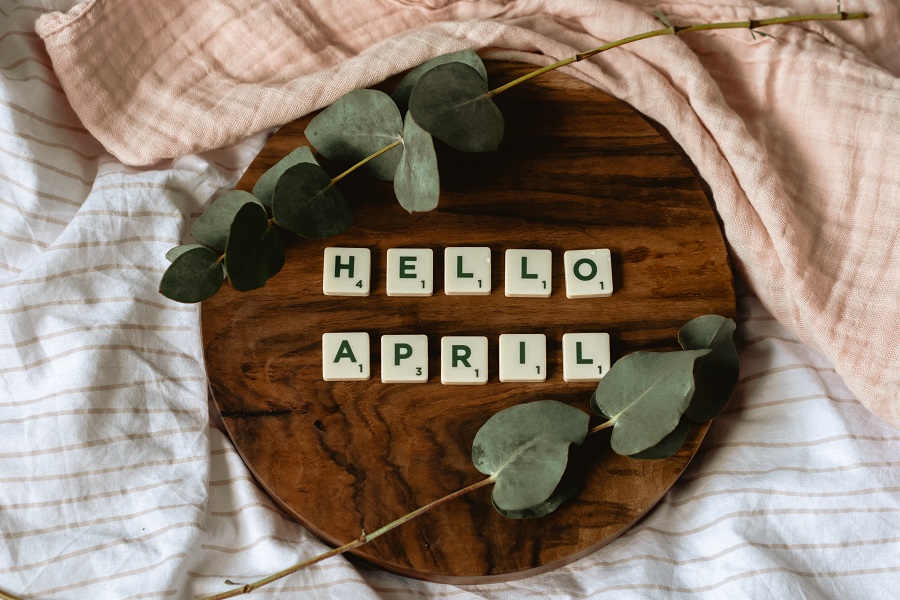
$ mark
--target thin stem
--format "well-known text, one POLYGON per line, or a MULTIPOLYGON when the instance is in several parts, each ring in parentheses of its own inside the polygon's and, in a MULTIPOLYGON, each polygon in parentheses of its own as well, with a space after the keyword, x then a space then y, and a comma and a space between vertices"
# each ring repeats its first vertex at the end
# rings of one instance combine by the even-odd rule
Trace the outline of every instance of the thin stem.
POLYGON ((21 600, 19 597, 0 591, 0 600, 21 600))
POLYGON ((254 582, 228 591, 206 597, 201 600, 220 600, 245 594, 307 567, 332 557, 354 549, 367 543, 434 508, 470 492, 494 483, 495 477, 491 476, 432 502, 401 517, 370 534, 363 532, 360 537, 349 543, 314 557, 254 582))
POLYGON ((402 139, 398 139, 390 144, 368 156, 364 158, 360 161, 332 179, 331 185, 335 185, 339 181, 348 175, 368 162, 376 158, 382 154, 392 149, 402 143, 402 139))
POLYGON ((614 426, 615 422, 614 420, 609 420, 594 427, 589 430, 587 436, 598 432, 604 429, 614 426))
POLYGON ((861 19, 867 18, 868 14, 864 12, 838 12, 834 13, 813 14, 779 17, 766 19, 731 22, 709 23, 686 26, 672 26, 626 37, 577 54, 527 74, 494 89, 487 93, 488 97, 495 96, 513 87, 549 71, 583 60, 610 49, 641 40, 664 35, 673 35, 706 30, 744 28, 752 30, 762 26, 809 21, 835 20, 839 21, 861 19))

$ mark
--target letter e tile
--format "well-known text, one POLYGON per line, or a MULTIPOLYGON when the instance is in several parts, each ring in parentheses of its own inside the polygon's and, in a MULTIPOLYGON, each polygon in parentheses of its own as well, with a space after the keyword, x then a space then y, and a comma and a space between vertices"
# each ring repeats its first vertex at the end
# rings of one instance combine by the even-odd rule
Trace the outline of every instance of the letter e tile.
POLYGON ((388 296, 431 296, 433 292, 434 279, 433 270, 433 251, 429 248, 389 248, 387 252, 387 277, 386 292, 388 296))

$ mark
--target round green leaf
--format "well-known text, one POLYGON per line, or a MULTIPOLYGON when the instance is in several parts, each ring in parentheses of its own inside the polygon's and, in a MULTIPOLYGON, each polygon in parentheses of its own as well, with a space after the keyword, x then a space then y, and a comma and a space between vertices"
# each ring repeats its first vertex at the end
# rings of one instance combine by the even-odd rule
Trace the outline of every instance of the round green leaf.
POLYGON ((201 215, 193 225, 191 231, 192 236, 199 242, 204 245, 220 251, 225 250, 231 224, 238 211, 247 203, 253 203, 261 206, 257 198, 246 191, 232 190, 223 195, 213 202, 211 206, 201 215))
POLYGON ((165 297, 179 302, 188 303, 199 302, 208 298, 215 294, 221 286, 224 275, 222 264, 218 260, 218 254, 202 245, 185 251, 178 255, 162 276, 159 290, 165 297))
MULTIPOLYGON (((403 125, 400 112, 389 96, 383 92, 369 89, 359 89, 350 92, 337 100, 312 119, 304 132, 307 138, 320 153, 330 160, 345 163, 355 163, 387 146, 401 138, 403 125)), ((362 167, 373 177, 388 181, 393 179, 402 152, 397 146, 362 167)))
POLYGON ((332 184, 329 176, 318 164, 300 163, 287 169, 278 180, 273 197, 273 213, 275 221, 278 225, 292 232, 307 238, 323 239, 343 232, 350 226, 352 217, 349 204, 341 192, 332 184))
POLYGON ((544 400, 511 407, 493 415, 479 430, 473 442, 472 457, 475 467, 481 472, 496 477, 491 499, 497 508, 504 511, 522 511, 534 509, 551 498, 565 472, 570 443, 580 444, 587 434, 589 417, 586 413, 560 402, 544 400))
POLYGON ((188 251, 196 248, 200 248, 205 247, 200 244, 188 244, 174 247, 167 251, 165 258, 170 262, 174 261, 177 257, 184 253, 188 251))
POLYGON ((402 113, 408 110, 409 98, 415 86, 423 74, 437 66, 453 62, 465 63, 473 68, 487 81, 486 69, 480 57, 473 50, 465 50, 435 57, 410 70, 397 86, 391 96, 402 113))
POLYGON ((271 210, 275 185, 284 171, 295 164, 304 163, 318 164, 309 146, 302 146, 297 148, 286 156, 260 176, 253 188, 253 193, 265 207, 271 210))
POLYGON ((410 95, 409 109, 418 124, 427 131, 456 149, 467 152, 484 152, 497 150, 503 137, 504 123, 502 113, 489 96, 487 82, 477 71, 467 64, 452 62, 434 68, 423 74, 410 95))
POLYGON ((695 374, 696 390, 686 413, 691 420, 699 422, 709 420, 718 415, 727 403, 739 377, 739 362, 734 337, 736 326, 735 321, 716 315, 704 315, 689 322, 679 331, 678 340, 684 349, 689 350, 708 348, 712 351, 698 362, 695 374))
POLYGON ((394 191, 401 205, 410 213, 430 211, 437 207, 440 194, 439 174, 437 158, 432 137, 416 123, 411 113, 406 113, 403 135, 403 153, 394 180, 394 191))
POLYGON ((247 204, 238 211, 231 226, 225 254, 225 265, 229 280, 233 288, 239 291, 245 291, 262 287, 269 278, 278 272, 284 263, 284 246, 278 232, 268 226, 268 220, 265 210, 259 204, 247 204))
POLYGON ((675 429, 688 406, 695 388, 693 372, 696 361, 711 350, 692 350, 671 352, 635 352, 618 360, 599 383, 591 402, 591 407, 600 414, 608 416, 614 423, 610 446, 620 455, 630 456, 654 446, 675 429))
POLYGON ((675 429, 654 446, 635 454, 629 456, 629 458, 638 459, 663 459, 673 456, 683 445, 686 439, 690 429, 690 420, 685 417, 682 417, 675 429))
POLYGON ((579 491, 580 487, 579 482, 575 480, 566 481, 562 479, 549 498, 537 505, 525 509, 517 510, 507 510, 500 507, 491 499, 495 510, 503 516, 512 519, 539 518, 551 513, 557 509, 560 505, 571 498, 579 491))

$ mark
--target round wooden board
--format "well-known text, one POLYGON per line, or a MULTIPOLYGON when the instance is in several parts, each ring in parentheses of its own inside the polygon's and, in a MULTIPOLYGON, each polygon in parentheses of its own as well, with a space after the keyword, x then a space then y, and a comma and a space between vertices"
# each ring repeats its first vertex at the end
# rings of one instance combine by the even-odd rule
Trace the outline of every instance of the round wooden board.
MULTIPOLYGON (((442 194, 437 211, 409 216, 394 199, 391 185, 356 174, 340 183, 354 208, 354 226, 346 233, 325 241, 289 239, 286 266, 263 288, 246 294, 224 289, 203 304, 202 319, 206 362, 214 397, 230 437, 259 482, 286 511, 328 544, 344 544, 421 506, 483 478, 470 461, 471 443, 478 428, 502 408, 542 398, 558 399, 590 413, 589 398, 596 384, 563 382, 561 340, 564 332, 609 332, 613 360, 638 349, 675 350, 677 331, 689 319, 706 313, 734 316, 735 298, 726 249, 711 205, 678 149, 629 106, 563 74, 554 71, 497 97, 506 120, 506 136, 499 152, 472 156, 439 147, 442 194), (445 386, 440 383, 439 346, 443 335, 487 335, 491 354, 488 384, 481 386, 445 386), (371 338, 372 380, 363 382, 323 382, 320 338, 324 332, 367 331, 371 338), (384 278, 386 249, 393 247, 432 247, 435 257, 435 296, 423 298, 387 297, 384 278), (615 293, 610 298, 566 299, 562 264, 564 250, 609 247, 613 258, 615 293), (372 292, 366 299, 322 295, 323 249, 327 246, 369 247, 372 251, 372 292), (548 346, 548 379, 535 384, 499 383, 497 353, 500 333, 545 333, 548 346), (553 250, 553 289, 551 298, 506 298, 503 292, 503 251, 508 248, 541 248, 553 250), (428 334, 430 380, 422 385, 380 383, 380 336, 404 333, 428 334), (441 287, 445 246, 489 246, 492 250, 492 293, 487 296, 446 296, 441 287)), ((509 520, 493 511, 488 487, 446 504, 354 551, 359 558, 388 571, 431 581, 470 583, 508 580, 552 569, 592 552, 621 534, 652 507, 681 474, 700 444, 708 425, 694 426, 684 447, 671 459, 643 461, 616 456, 609 448, 609 430, 590 436, 572 458, 585 470, 581 492, 555 512, 541 519, 509 520)), ((305 141, 306 117, 282 128, 267 144, 237 187, 249 191, 261 173, 305 141)), ((527 73, 532 67, 510 63, 487 64, 494 85, 527 73)))

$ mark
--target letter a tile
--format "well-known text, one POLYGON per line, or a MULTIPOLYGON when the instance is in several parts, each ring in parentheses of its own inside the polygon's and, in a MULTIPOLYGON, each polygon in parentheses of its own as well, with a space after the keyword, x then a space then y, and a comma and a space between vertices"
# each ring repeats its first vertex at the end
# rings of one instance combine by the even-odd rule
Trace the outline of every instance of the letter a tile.
POLYGON ((365 380, 370 379, 370 360, 369 335, 365 332, 351 332, 349 333, 325 333, 322 337, 323 361, 323 380, 328 381, 365 380))

